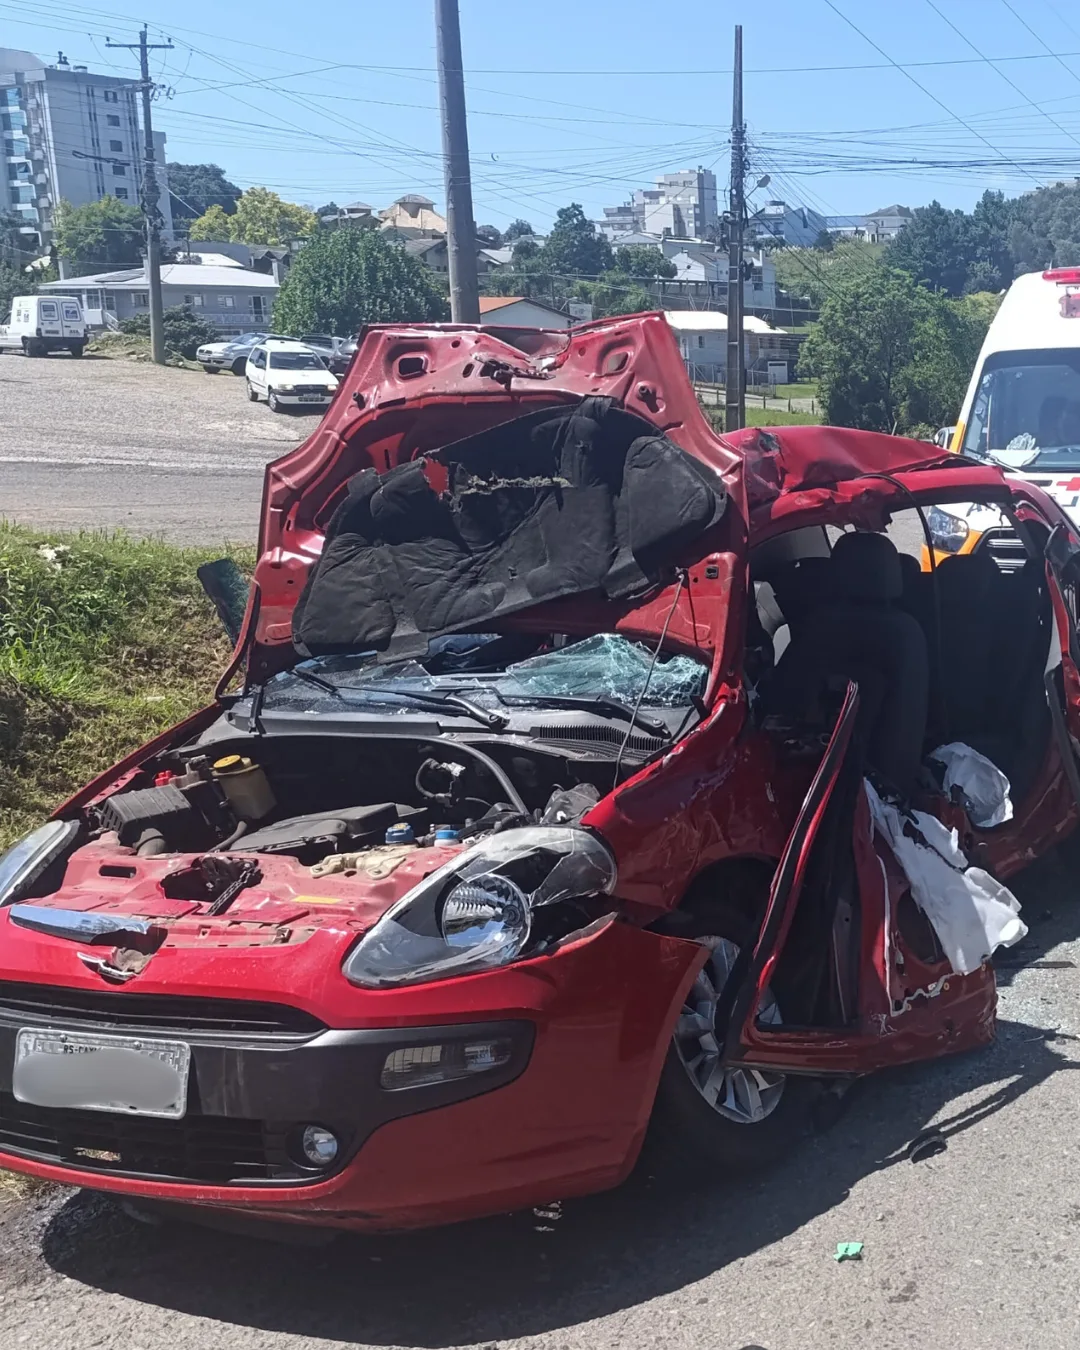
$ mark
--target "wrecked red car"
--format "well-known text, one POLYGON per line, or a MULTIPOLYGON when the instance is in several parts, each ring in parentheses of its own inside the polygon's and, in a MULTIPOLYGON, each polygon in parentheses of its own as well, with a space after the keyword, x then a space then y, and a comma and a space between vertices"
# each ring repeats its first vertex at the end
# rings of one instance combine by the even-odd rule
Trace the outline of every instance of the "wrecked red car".
MULTIPOLYGON (((555 334, 440 327, 370 327, 319 430, 267 470, 257 565, 215 702, 95 780, 0 862, 0 1167, 124 1196, 325 1226, 381 1230, 449 1222, 613 1187, 629 1175, 643 1147, 713 1169, 765 1163, 793 1146, 816 1107, 871 1070, 979 1047, 994 1036, 993 947, 1024 935, 1006 880, 1074 829, 1080 785, 1072 740, 1080 731, 1076 533, 1034 483, 909 440, 823 427, 715 436, 702 417, 664 317, 645 314, 555 334), (974 554, 918 569, 930 507, 986 502, 1011 523, 974 554)), ((230 621, 227 589, 212 575, 208 587, 230 621)))

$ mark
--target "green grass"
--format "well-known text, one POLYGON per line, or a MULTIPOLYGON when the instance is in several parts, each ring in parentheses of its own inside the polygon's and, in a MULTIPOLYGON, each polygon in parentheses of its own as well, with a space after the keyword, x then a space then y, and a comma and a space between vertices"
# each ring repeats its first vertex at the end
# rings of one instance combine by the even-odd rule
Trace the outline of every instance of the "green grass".
MULTIPOLYGON (((196 566, 221 551, 185 549, 117 534, 44 534, 0 522, 0 848, 11 842, 95 774, 210 699, 230 646, 195 574, 196 566)), ((235 555, 242 566, 251 566, 251 556, 235 555)))
POLYGON ((781 384, 776 386, 776 398, 806 398, 817 399, 819 395, 818 386, 816 382, 781 384))
POLYGON ((801 426, 821 423, 821 415, 808 412, 790 412, 769 409, 755 408, 748 403, 746 410, 746 425, 752 427, 787 426, 801 426))
MULTIPOLYGON (((746 410, 746 426, 751 427, 796 426, 820 424, 822 420, 819 414, 779 411, 753 406, 748 399, 746 410)), ((723 433, 723 408, 703 407, 702 410, 714 429, 723 433)))

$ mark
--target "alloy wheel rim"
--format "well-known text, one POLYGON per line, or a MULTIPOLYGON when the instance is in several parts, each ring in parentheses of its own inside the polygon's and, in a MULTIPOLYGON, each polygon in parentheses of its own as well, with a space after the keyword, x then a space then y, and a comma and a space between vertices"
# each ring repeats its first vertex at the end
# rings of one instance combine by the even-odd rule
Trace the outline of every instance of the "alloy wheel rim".
MULTIPOLYGON (((725 1119, 747 1125, 760 1123, 775 1111, 783 1095, 786 1079, 784 1075, 741 1066, 726 1066, 721 1061, 721 1045, 716 1028, 717 1003, 739 954, 739 946, 727 938, 699 938, 711 951, 688 994, 676 1026, 674 1041, 681 1063, 698 1092, 710 1107, 725 1119)), ((782 1021, 780 1010, 771 992, 767 989, 759 1004, 756 1021, 765 1025, 776 1025, 782 1021)))

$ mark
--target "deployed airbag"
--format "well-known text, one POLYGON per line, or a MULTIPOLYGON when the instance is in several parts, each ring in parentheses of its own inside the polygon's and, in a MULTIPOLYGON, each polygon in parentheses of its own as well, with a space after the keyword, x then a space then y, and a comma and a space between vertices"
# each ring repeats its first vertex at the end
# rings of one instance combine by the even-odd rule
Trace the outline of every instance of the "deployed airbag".
POLYGON ((298 651, 309 656, 364 649, 391 650, 398 656, 425 650, 428 639, 560 597, 596 590, 611 598, 633 597, 662 579, 676 552, 721 517, 726 497, 720 479, 643 421, 615 406, 612 399, 594 397, 571 409, 544 409, 435 451, 429 458, 445 466, 449 486, 440 494, 429 481, 427 460, 412 461, 380 474, 371 468, 355 476, 328 527, 324 546, 294 613, 293 634, 298 651))

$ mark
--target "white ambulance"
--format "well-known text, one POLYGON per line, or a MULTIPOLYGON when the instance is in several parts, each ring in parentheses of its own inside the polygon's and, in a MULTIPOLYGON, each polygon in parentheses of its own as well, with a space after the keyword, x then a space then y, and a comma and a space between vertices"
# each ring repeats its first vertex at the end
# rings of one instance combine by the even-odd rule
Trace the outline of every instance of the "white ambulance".
MULTIPOLYGON (((1022 275, 1013 282, 988 330, 964 402, 950 448, 971 457, 996 463, 1045 489, 1076 523, 1080 523, 1080 267, 1069 267, 1022 275)), ((1004 566, 1019 544, 1007 522, 985 507, 959 505, 936 511, 930 525, 939 554, 970 552, 986 542, 1004 566)))

